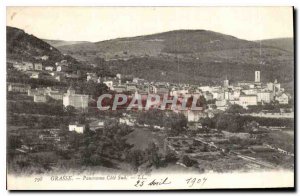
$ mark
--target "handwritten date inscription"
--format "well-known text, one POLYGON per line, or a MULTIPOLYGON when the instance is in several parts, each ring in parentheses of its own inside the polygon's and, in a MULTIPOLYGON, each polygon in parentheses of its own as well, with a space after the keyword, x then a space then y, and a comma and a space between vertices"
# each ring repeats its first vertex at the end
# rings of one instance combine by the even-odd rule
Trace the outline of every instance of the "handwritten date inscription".
POLYGON ((134 185, 137 187, 143 187, 145 183, 146 184, 147 184, 149 186, 159 186, 164 185, 171 184, 171 182, 168 178, 167 176, 166 178, 160 179, 154 179, 147 183, 146 182, 146 180, 145 179, 141 179, 137 180, 136 184, 134 185))
POLYGON ((207 180, 207 178, 205 177, 201 178, 190 178, 186 179, 186 182, 189 187, 193 187, 195 185, 202 185, 200 186, 204 185, 207 180))
MULTIPOLYGON (((167 176, 166 178, 158 179, 154 179, 148 180, 145 178, 139 178, 134 185, 136 187, 153 186, 159 186, 168 185, 172 184, 172 182, 167 176)), ((206 183, 207 179, 206 177, 200 178, 193 177, 185 179, 185 182, 188 187, 197 187, 202 186, 206 183)))

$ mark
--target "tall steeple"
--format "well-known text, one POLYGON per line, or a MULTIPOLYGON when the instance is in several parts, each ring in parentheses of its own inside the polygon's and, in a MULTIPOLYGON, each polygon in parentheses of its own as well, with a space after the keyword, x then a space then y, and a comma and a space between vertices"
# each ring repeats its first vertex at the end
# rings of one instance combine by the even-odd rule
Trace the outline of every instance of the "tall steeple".
POLYGON ((226 79, 224 81, 224 87, 227 88, 228 88, 229 84, 229 81, 226 74, 226 79))
POLYGON ((260 83, 260 71, 255 71, 255 81, 256 83, 260 83))

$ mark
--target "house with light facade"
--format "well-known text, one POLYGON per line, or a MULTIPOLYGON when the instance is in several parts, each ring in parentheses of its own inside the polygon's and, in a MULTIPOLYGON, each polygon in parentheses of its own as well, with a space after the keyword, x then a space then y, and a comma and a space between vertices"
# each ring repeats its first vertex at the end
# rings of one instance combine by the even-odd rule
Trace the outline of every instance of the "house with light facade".
POLYGON ((83 134, 85 130, 85 125, 76 123, 71 123, 73 124, 69 124, 69 131, 73 131, 80 134, 83 134))
POLYGON ((72 106, 76 108, 77 109, 83 109, 83 110, 87 108, 88 107, 88 103, 89 97, 88 95, 78 94, 76 94, 74 89, 71 87, 66 91, 68 92, 64 94, 63 99, 63 104, 65 107, 70 106, 72 106))

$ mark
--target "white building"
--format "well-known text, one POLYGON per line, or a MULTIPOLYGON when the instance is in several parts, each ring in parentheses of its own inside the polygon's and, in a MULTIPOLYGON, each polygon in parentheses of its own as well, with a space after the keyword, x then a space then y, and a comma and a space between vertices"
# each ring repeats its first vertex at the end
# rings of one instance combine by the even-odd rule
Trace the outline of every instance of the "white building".
MULTIPOLYGON (((136 84, 130 83, 126 83, 126 90, 132 92, 138 91, 137 90, 136 84)), ((154 90, 154 85, 153 88, 154 90)))
POLYGON ((9 83, 8 86, 8 91, 13 92, 20 92, 25 93, 31 88, 30 85, 28 85, 17 83, 9 83))
POLYGON ((69 131, 74 131, 78 133, 83 134, 85 130, 85 125, 81 124, 80 124, 74 123, 76 124, 69 124, 69 131))
POLYGON ((45 55, 40 58, 45 61, 49 59, 49 56, 45 55))
POLYGON ((220 100, 224 99, 224 92, 221 90, 215 90, 211 92, 213 96, 213 99, 220 100))
POLYGON ((24 64, 16 62, 13 64, 13 66, 14 68, 20 71, 27 71, 28 70, 26 66, 24 66, 24 64))
POLYGON ((270 83, 267 83, 267 88, 268 90, 273 92, 274 90, 274 84, 272 82, 268 82, 270 83))
POLYGON ((273 100, 272 95, 273 94, 269 91, 261 91, 257 92, 257 101, 260 102, 265 103, 269 103, 273 100))
POLYGON ((95 131, 96 129, 100 129, 104 128, 105 121, 103 120, 98 120, 91 122, 89 125, 90 130, 95 131))
POLYGON ((113 90, 113 81, 104 81, 103 83, 111 90, 113 90))
POLYGON ((184 96, 184 95, 188 94, 188 90, 186 89, 181 89, 179 90, 172 90, 170 93, 171 96, 184 96))
POLYGON ((59 65, 56 67, 56 71, 59 72, 64 72, 68 70, 68 67, 65 65, 59 65))
POLYGON ((62 100, 63 98, 63 93, 59 92, 49 92, 49 94, 48 95, 52 98, 56 100, 62 100))
POLYGON ((257 93, 257 89, 253 88, 248 88, 250 89, 243 89, 242 92, 247 95, 256 95, 257 93))
POLYGON ((280 83, 276 82, 278 81, 276 79, 274 82, 274 91, 277 92, 281 91, 281 87, 280 83))
POLYGON ((210 86, 200 86, 199 88, 202 92, 209 91, 209 92, 213 90, 212 89, 210 86))
POLYGON ((206 100, 206 101, 213 100, 213 96, 212 93, 211 93, 207 91, 207 93, 206 91, 203 95, 206 100))
POLYGON ((97 73, 87 73, 87 81, 91 81, 90 80, 96 83, 97 83, 99 78, 98 77, 96 74, 97 73))
POLYGON ((54 69, 54 67, 52 66, 46 66, 45 69, 47 71, 53 71, 54 69))
POLYGON ((224 81, 224 87, 227 88, 229 87, 229 80, 226 78, 224 81))
POLYGON ((285 93, 281 93, 278 95, 276 95, 275 101, 276 99, 279 103, 280 104, 288 104, 289 102, 289 98, 287 94, 285 93))
POLYGON ((116 74, 116 77, 119 79, 121 79, 121 74, 117 73, 119 74, 116 74))
POLYGON ((34 69, 40 71, 44 70, 43 69, 43 67, 41 63, 34 63, 34 69))
POLYGON ((37 94, 35 95, 34 96, 34 102, 43 102, 43 103, 47 101, 47 97, 45 95, 41 94, 37 94))
POLYGON ((124 117, 123 118, 119 118, 119 123, 121 124, 125 124, 129 126, 134 126, 134 120, 124 117))
POLYGON ((188 122, 198 122, 200 118, 202 118, 207 117, 206 113, 202 112, 204 111, 190 110, 185 110, 180 112, 187 118, 188 122))
POLYGON ((244 106, 242 107, 246 107, 250 105, 257 105, 257 96, 255 95, 241 95, 239 98, 239 105, 244 106))
POLYGON ((38 88, 34 89, 28 89, 27 93, 29 93, 26 95, 33 97, 35 95, 43 95, 48 92, 46 88, 38 88))
POLYGON ((78 109, 86 109, 88 106, 88 100, 89 96, 88 95, 76 94, 74 89, 73 89, 70 87, 67 92, 63 97, 63 104, 65 107, 70 105, 78 109))
POLYGON ((37 79, 40 77, 40 73, 38 72, 32 72, 30 78, 37 79))
POLYGON ((223 99, 224 100, 216 100, 215 106, 216 104, 217 108, 218 109, 225 111, 228 107, 228 103, 227 100, 223 99))
POLYGON ((141 84, 145 82, 145 80, 140 78, 133 78, 132 82, 134 83, 141 84))
POLYGON ((33 63, 29 62, 24 62, 24 66, 25 66, 27 70, 33 70, 34 66, 33 67, 33 63))
POLYGON ((278 81, 276 79, 273 84, 272 82, 268 83, 267 84, 267 88, 270 92, 271 91, 275 93, 281 91, 281 87, 280 83, 276 82, 278 81))
POLYGON ((225 90, 224 93, 224 99, 227 100, 234 99, 232 98, 233 96, 229 90, 225 90))

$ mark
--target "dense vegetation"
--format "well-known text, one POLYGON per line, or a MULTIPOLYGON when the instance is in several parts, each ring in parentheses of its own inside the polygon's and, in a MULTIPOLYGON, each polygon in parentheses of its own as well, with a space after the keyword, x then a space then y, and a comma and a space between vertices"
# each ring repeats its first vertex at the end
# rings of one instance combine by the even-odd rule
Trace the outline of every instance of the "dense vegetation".
POLYGON ((155 109, 143 112, 142 112, 138 115, 137 122, 142 125, 148 125, 154 127, 154 126, 165 127, 165 128, 170 129, 170 133, 176 135, 180 133, 184 132, 185 129, 187 125, 187 120, 183 114, 178 114, 173 112, 169 112, 158 110, 153 110, 155 109))
MULTIPOLYGON (((128 38, 124 38, 94 43, 85 43, 69 45, 58 47, 58 49, 78 59, 96 63, 100 58, 114 59, 108 62, 108 68, 117 73, 132 75, 154 81, 183 82, 198 84, 201 83, 213 83, 224 79, 226 75, 231 81, 254 80, 254 71, 258 69, 261 70, 262 78, 263 82, 278 80, 283 83, 285 88, 292 90, 292 80, 294 73, 293 63, 294 59, 292 51, 283 49, 277 45, 267 44, 266 45, 240 39, 230 36, 210 31, 200 30, 179 30, 164 33, 128 38)), ((292 42, 287 41, 286 45, 292 45, 292 42)))

